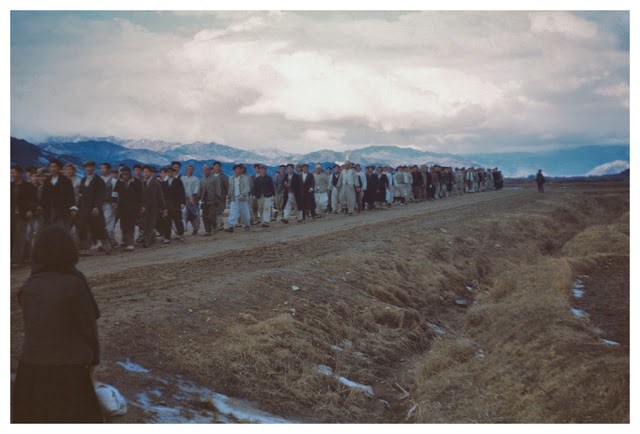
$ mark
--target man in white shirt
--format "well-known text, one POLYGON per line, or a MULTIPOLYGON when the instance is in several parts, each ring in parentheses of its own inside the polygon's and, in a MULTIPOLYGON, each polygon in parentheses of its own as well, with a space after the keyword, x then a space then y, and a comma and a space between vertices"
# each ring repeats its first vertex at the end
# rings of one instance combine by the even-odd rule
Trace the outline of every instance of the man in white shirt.
POLYGON ((366 174, 361 170, 361 166, 357 163, 355 166, 355 172, 359 179, 360 188, 356 188, 356 208, 359 214, 364 208, 364 198, 367 187, 366 174))
POLYGON ((341 173, 339 183, 341 191, 344 196, 347 206, 349 216, 353 215, 356 205, 356 189, 360 184, 359 177, 351 167, 351 162, 347 160, 344 164, 345 168, 341 173))
POLYGON ((187 227, 187 223, 191 223, 192 227, 192 235, 197 235, 200 225, 200 208, 198 202, 200 183, 200 179, 194 175, 194 166, 190 164, 186 168, 186 175, 181 177, 184 186, 186 197, 186 205, 182 212, 183 225, 186 231, 187 227))

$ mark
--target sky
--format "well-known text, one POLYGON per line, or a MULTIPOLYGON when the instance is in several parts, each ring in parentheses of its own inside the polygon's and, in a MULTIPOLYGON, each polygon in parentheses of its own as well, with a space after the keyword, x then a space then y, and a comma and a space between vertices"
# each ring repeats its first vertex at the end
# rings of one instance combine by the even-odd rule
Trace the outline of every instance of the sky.
POLYGON ((215 142, 246 149, 278 148, 290 152, 308 152, 321 149, 345 150, 374 145, 399 145, 435 152, 474 153, 505 151, 541 151, 586 145, 629 144, 629 12, 526 11, 300 12, 212 11, 112 12, 12 11, 10 21, 11 135, 38 142, 50 136, 86 135, 179 142, 215 142))

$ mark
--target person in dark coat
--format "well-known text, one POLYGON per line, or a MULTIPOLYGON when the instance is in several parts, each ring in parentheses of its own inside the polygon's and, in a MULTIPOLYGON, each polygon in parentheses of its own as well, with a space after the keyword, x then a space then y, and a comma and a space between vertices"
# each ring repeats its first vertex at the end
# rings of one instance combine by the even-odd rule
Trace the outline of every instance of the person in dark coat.
POLYGON ((284 181, 284 205, 283 217, 281 220, 284 224, 288 223, 289 216, 293 209, 297 208, 297 219, 299 223, 303 218, 302 207, 303 206, 302 191, 303 187, 302 180, 299 174, 294 172, 294 165, 290 163, 287 166, 287 174, 284 181))
POLYGON ((105 222, 103 212, 103 205, 105 198, 105 184, 102 178, 95 173, 96 163, 93 161, 86 161, 83 166, 85 170, 85 176, 81 179, 78 194, 78 213, 79 215, 78 236, 80 243, 85 244, 89 233, 95 243, 91 249, 97 249, 102 248, 105 252, 110 253, 111 249, 111 244, 106 232, 105 222))
POLYGON ((302 182, 302 205, 303 213, 302 218, 304 221, 309 213, 314 221, 316 217, 315 188, 315 179, 312 173, 308 171, 309 166, 306 163, 302 165, 302 172, 300 175, 302 182))
POLYGON ((126 251, 134 251, 134 235, 136 222, 140 213, 145 212, 142 203, 142 184, 139 179, 132 177, 130 167, 124 166, 121 170, 121 172, 117 182, 113 189, 112 196, 112 201, 115 205, 120 222, 120 226, 126 251))
POLYGON ((51 177, 49 181, 45 186, 42 196, 43 207, 46 211, 43 221, 44 227, 56 224, 60 224, 68 230, 71 228, 71 224, 72 218, 76 216, 77 211, 74 188, 70 179, 62 174, 61 170, 64 164, 59 160, 55 159, 50 162, 50 169, 51 177))
POLYGON ((536 177, 536 183, 538 187, 538 190, 540 193, 544 193, 544 188, 545 178, 543 174, 542 175, 542 170, 540 169, 537 174, 536 177))
POLYGON ((56 224, 43 230, 36 242, 33 255, 33 267, 29 277, 19 290, 17 297, 23 313, 24 331, 24 342, 17 370, 13 393, 12 423, 102 423, 103 418, 92 380, 92 370, 99 364, 100 356, 97 322, 100 312, 83 274, 76 269, 78 255, 73 239, 67 230, 56 224))
POLYGON ((182 210, 186 205, 186 193, 181 179, 174 177, 175 172, 172 166, 168 166, 166 170, 168 177, 162 184, 162 188, 167 210, 167 224, 165 227, 164 235, 165 239, 162 243, 170 243, 171 235, 172 223, 175 225, 180 241, 183 241, 184 229, 182 218, 182 210))
POLYGON ((378 193, 378 178, 374 172, 374 166, 368 166, 366 169, 366 177, 367 189, 364 195, 364 201, 367 205, 367 209, 371 210, 375 209, 375 204, 378 193))
POLYGON ((141 216, 141 225, 143 233, 143 247, 147 247, 155 243, 156 239, 155 228, 156 228, 159 216, 166 217, 167 212, 161 185, 156 179, 154 175, 154 171, 152 167, 145 165, 142 171, 143 175, 142 186, 142 205, 144 210, 141 216))
POLYGON ((377 168, 376 181, 377 188, 376 193, 376 197, 375 199, 379 204, 381 206, 386 203, 387 193, 388 188, 389 190, 389 179, 384 171, 382 166, 377 168))
POLYGON ((29 182, 25 181, 22 167, 18 166, 11 167, 11 176, 12 180, 11 184, 10 201, 11 225, 11 263, 12 268, 16 268, 22 265, 25 259, 25 249, 27 245, 27 229, 30 222, 34 217, 37 202, 36 193, 36 188, 29 182))

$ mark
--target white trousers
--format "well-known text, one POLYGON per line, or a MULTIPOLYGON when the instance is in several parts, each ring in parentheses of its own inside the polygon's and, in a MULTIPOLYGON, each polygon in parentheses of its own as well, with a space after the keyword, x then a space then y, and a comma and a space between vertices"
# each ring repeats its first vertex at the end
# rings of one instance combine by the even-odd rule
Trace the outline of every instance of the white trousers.
POLYGON ((337 187, 333 187, 331 191, 331 201, 332 211, 335 212, 339 212, 341 209, 340 190, 341 189, 337 187))
POLYGON ((103 213, 105 221, 105 227, 107 235, 110 240, 115 240, 115 216, 112 207, 110 203, 104 203, 103 206, 103 213))
POLYGON ((229 227, 234 227, 238 223, 238 219, 240 219, 243 225, 246 226, 250 225, 251 215, 248 201, 243 201, 235 200, 230 202, 230 210, 228 223, 229 227))
POLYGON ((257 200, 258 202, 258 213, 261 217, 262 223, 265 224, 269 224, 271 221, 271 214, 273 206, 273 197, 267 198, 263 196, 257 200))
POLYGON ((324 192, 326 193, 315 193, 316 213, 320 215, 324 214, 328 206, 328 193, 324 192))
POLYGON ((288 220, 290 215, 295 208, 297 211, 297 219, 302 221, 302 210, 298 206, 296 202, 295 195, 292 193, 288 193, 288 197, 287 202, 284 208, 283 214, 283 218, 288 220))

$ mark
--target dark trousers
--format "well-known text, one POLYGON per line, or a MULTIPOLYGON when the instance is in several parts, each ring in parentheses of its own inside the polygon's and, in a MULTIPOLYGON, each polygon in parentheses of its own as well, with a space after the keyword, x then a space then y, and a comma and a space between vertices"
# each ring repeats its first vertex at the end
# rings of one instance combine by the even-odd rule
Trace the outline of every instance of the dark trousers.
POLYGON ((134 245, 134 238, 135 228, 137 220, 137 215, 131 215, 121 214, 119 217, 121 232, 122 232, 123 242, 126 246, 130 246, 134 245))
POLYGON ((316 214, 315 211, 316 206, 315 201, 315 197, 314 193, 304 192, 302 197, 303 201, 303 220, 309 211, 314 219, 316 214))
POLYGON ((107 238, 105 222, 101 207, 100 207, 98 215, 93 215, 90 211, 86 211, 84 215, 80 216, 78 227, 78 235, 79 241, 84 242, 88 239, 88 233, 90 233, 93 240, 98 240, 105 241, 107 238))
POLYGON ((217 229, 217 219, 219 214, 221 214, 221 208, 224 209, 224 206, 221 201, 219 202, 206 203, 202 205, 202 218, 205 230, 205 233, 215 233, 217 229))
POLYGON ((542 183, 538 183, 537 186, 538 186, 538 190, 540 193, 544 193, 544 184, 542 183))
POLYGON ((150 212, 147 210, 141 215, 141 227, 143 234, 144 243, 147 245, 151 245, 155 243, 156 239, 155 229, 157 224, 158 218, 158 212, 150 212))
POLYGON ((168 223, 165 228, 164 235, 165 239, 171 239, 171 231, 172 225, 171 223, 175 224, 177 232, 179 236, 184 236, 184 227, 182 219, 181 210, 179 209, 169 209, 168 212, 168 223))
POLYGON ((11 220, 11 263, 21 265, 24 261, 24 255, 26 243, 28 220, 16 214, 13 214, 11 220))

